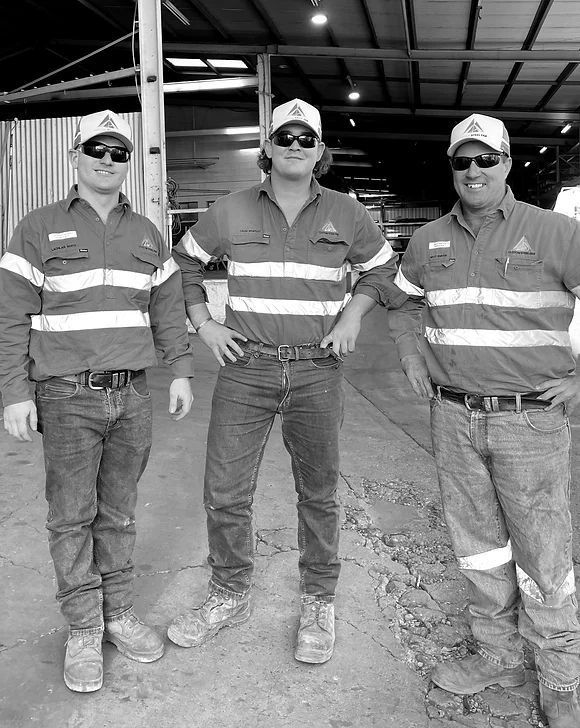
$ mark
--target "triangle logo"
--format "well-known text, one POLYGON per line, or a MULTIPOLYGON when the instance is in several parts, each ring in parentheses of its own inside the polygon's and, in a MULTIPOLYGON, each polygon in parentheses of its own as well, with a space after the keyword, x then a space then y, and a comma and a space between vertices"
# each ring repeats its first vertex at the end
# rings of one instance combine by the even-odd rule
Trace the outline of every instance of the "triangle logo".
POLYGON ((465 135, 477 135, 475 134, 485 135, 485 134, 481 127, 477 122, 478 121, 472 121, 472 122, 468 128, 465 133, 465 135))
POLYGON ((289 118, 290 117, 301 119, 305 119, 306 117, 305 113, 303 111, 298 103, 297 102, 293 108, 292 108, 288 114, 289 118))
POLYGON ((109 114, 102 121, 98 126, 107 129, 117 130, 117 126, 114 121, 109 114))
POLYGON ((320 232, 328 234, 338 234, 338 232, 330 220, 321 228, 320 232))
POLYGON ((527 239, 525 234, 512 249, 510 252, 530 253, 534 252, 527 239))

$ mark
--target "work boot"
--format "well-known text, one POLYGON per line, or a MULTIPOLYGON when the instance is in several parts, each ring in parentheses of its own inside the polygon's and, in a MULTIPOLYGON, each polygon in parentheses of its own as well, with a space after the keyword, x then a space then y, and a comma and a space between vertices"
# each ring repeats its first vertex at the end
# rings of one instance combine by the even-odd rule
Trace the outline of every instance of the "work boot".
POLYGON ((540 683, 540 703, 543 711, 548 719, 550 728, 578 728, 580 725, 580 705, 576 690, 570 691, 558 691, 551 689, 540 683))
POLYGON ((64 662, 64 683, 71 690, 79 692, 90 692, 98 690, 103 686, 102 632, 94 633, 71 632, 67 641, 64 662))
POLYGON ((161 658, 164 652, 164 643, 161 637, 151 628, 142 623, 132 611, 134 610, 130 609, 116 617, 105 620, 104 640, 113 643, 121 653, 127 657, 138 662, 146 663, 155 661, 161 658))
POLYGON ((314 596, 304 596, 301 600, 301 614, 297 637, 297 643, 295 651, 295 659, 302 662, 319 664, 327 661, 332 657, 335 639, 334 618, 334 606, 332 602, 325 601, 314 596))
POLYGON ((203 604, 177 617, 169 627, 167 633, 170 640, 181 647, 189 647, 200 646, 216 635, 219 630, 223 627, 239 625, 247 621, 251 614, 251 610, 249 597, 228 595, 215 591, 210 591, 203 604))
POLYGON ((515 687, 525 684, 525 670, 523 665, 511 668, 505 668, 495 664, 478 654, 474 654, 459 660, 436 665, 431 674, 431 680, 439 687, 449 692, 461 695, 476 693, 492 685, 497 684, 503 687, 515 687))

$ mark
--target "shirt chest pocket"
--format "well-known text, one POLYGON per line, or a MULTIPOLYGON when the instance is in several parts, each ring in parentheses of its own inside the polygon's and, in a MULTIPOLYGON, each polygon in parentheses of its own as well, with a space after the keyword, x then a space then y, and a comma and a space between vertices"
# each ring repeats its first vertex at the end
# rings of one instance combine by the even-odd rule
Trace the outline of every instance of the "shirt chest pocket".
POLYGON ((152 275, 158 270, 162 268, 163 264, 159 255, 156 250, 145 248, 140 246, 135 248, 131 251, 133 258, 132 263, 136 271, 137 272, 152 275))
POLYGON ((246 263, 259 262, 264 262, 271 259, 270 244, 270 235, 259 232, 251 232, 247 233, 233 233, 231 239, 231 257, 233 261, 246 263))
POLYGON ((510 256, 496 259, 496 271, 502 280, 510 289, 518 291, 536 291, 541 290, 544 271, 544 261, 535 259, 517 258, 510 256))
POLYGON ((331 239, 324 237, 311 237, 308 243, 308 262, 315 265, 338 268, 343 265, 347 257, 350 245, 346 240, 340 239, 331 239))
POLYGON ((428 262, 424 266, 424 283, 423 287, 427 290, 436 290, 440 288, 447 288, 452 287, 456 272, 456 260, 450 248, 437 249, 430 250, 428 262))
POLYGON ((52 276, 65 275, 86 270, 90 267, 88 264, 89 254, 88 249, 75 246, 64 246, 61 244, 53 244, 43 252, 43 265, 45 276, 52 276))

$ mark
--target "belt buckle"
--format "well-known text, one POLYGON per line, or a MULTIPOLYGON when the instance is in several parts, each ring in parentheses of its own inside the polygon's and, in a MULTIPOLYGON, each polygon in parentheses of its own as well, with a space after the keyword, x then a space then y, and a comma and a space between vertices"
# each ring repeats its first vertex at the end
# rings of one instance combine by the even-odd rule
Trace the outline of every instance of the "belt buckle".
POLYGON ((277 357, 279 361, 290 361, 293 357, 295 347, 288 345, 279 345, 277 348, 277 357), (284 349, 287 352, 283 352, 284 349))
POLYGON ((89 372, 89 375, 87 385, 90 389, 95 390, 101 390, 106 388, 107 387, 93 385, 92 380, 93 375, 99 375, 103 373, 97 372, 89 372))
POLYGON ((467 410, 472 411, 477 411, 481 409, 481 397, 477 395, 465 394, 464 397, 464 403, 467 410), (478 404, 475 408, 471 406, 471 402, 474 402, 478 404))

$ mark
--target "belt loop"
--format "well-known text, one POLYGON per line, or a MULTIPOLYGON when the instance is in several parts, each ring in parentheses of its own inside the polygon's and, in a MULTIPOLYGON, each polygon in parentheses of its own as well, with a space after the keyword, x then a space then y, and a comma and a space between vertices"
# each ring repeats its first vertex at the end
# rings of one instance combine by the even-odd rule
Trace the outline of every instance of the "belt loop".
MULTIPOLYGON (((493 404, 493 400, 497 398, 483 396, 482 399, 484 406, 485 412, 489 412, 494 410, 493 404)), ((496 403, 497 405, 497 401, 496 399, 496 403)))
POLYGON ((490 398, 491 402, 491 410, 495 412, 501 411, 500 410, 498 398, 499 397, 493 396, 490 398))
POLYGON ((516 409, 515 408, 516 413, 521 413, 522 409, 521 402, 521 393, 515 393, 515 397, 516 409))
POLYGON ((295 360, 299 360, 300 358, 300 350, 299 346, 295 346, 293 347, 294 351, 294 354, 295 360))
POLYGON ((440 403, 442 398, 441 393, 441 387, 440 385, 436 385, 436 394, 435 399, 437 399, 440 403))

